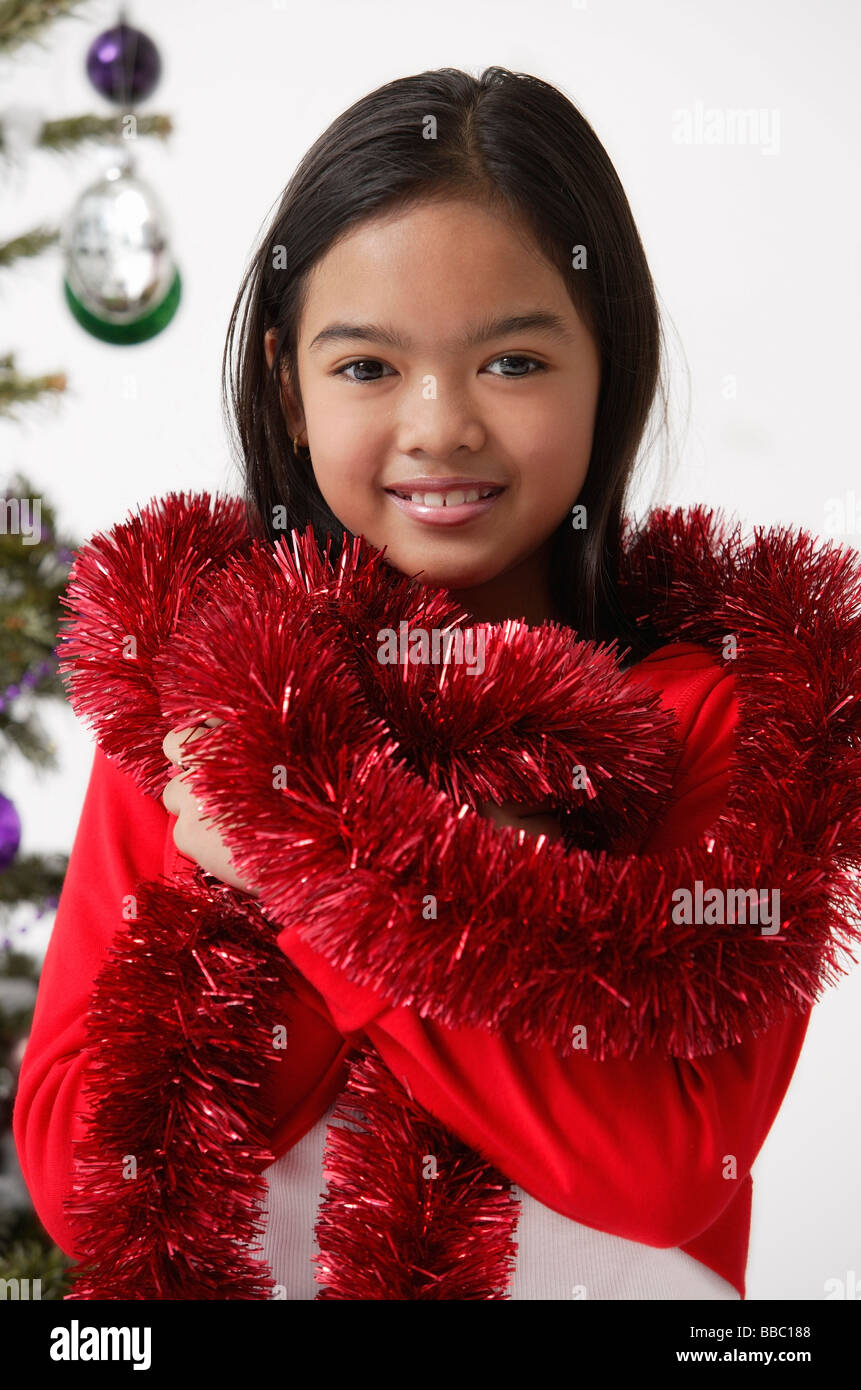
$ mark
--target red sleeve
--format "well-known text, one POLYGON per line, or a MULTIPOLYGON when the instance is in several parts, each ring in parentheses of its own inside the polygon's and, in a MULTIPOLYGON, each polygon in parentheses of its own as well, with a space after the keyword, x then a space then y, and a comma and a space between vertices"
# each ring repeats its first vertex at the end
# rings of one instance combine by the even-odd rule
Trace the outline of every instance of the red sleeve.
POLYGON ((123 925, 124 901, 141 879, 157 878, 165 866, 167 813, 161 803, 140 791, 129 774, 123 772, 97 747, 40 980, 32 1025, 21 1066, 13 1115, 13 1132, 21 1168, 37 1214, 53 1240, 72 1258, 77 1258, 62 1204, 71 1182, 73 1143, 84 1131, 82 1085, 89 1054, 85 1044, 85 1025, 93 984, 116 930, 123 925))
MULTIPOLYGON (((191 881, 196 865, 176 848, 172 833, 175 821, 160 801, 141 792, 131 775, 119 769, 96 745, 90 777, 40 981, 32 1025, 21 1067, 13 1113, 13 1132, 22 1171, 37 1214, 52 1238, 71 1259, 79 1258, 62 1203, 70 1189, 75 1141, 83 1136, 90 1109, 84 1083, 91 1050, 86 1045, 86 1024, 94 982, 116 932, 125 925, 123 902, 143 880, 191 881)), ((278 1068, 268 1095, 277 1117, 271 1140, 276 1157, 294 1144, 320 1116, 343 1084, 343 1060, 349 1049, 331 1023, 323 1001, 300 976, 285 998, 285 1013, 291 1020, 290 1064, 278 1068)))
MULTIPOLYGON (((790 1014, 756 1039, 691 1062, 652 1055, 599 1062, 581 1053, 561 1060, 550 1047, 517 1044, 505 1035, 474 1029, 448 1029, 404 1007, 391 1009, 377 991, 352 984, 289 928, 278 937, 283 949, 322 995, 339 1029, 366 1033, 393 1072, 436 1117, 542 1203, 585 1225, 648 1244, 667 1247, 687 1244, 716 1221, 744 1182, 779 1108, 800 1050, 810 1014, 790 1014), (735 1159, 735 1179, 726 1177, 728 1156, 735 1159)), ((656 850, 684 843, 714 822, 725 799, 737 707, 732 674, 691 644, 676 644, 631 671, 660 691, 679 718, 681 749, 674 780, 674 802, 643 848, 656 850)))

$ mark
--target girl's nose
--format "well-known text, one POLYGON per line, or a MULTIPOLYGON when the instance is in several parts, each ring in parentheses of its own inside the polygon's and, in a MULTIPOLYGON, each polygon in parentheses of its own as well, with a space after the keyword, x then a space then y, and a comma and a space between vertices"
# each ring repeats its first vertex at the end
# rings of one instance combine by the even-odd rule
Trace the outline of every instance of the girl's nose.
POLYGON ((425 389, 438 392, 426 398, 423 393, 404 406, 397 428, 397 442, 399 450, 404 456, 421 457, 430 462, 447 463, 460 449, 477 454, 486 444, 487 430, 465 393, 440 385, 436 377, 425 378, 425 389))

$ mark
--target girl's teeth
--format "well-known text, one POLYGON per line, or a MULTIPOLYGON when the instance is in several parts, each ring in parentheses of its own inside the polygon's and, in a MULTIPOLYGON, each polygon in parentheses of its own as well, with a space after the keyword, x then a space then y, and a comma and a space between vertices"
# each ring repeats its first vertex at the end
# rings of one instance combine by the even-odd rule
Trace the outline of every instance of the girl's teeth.
POLYGON ((454 490, 444 494, 431 492, 427 493, 416 492, 411 495, 412 502, 428 506, 456 506, 479 500, 479 489, 472 489, 468 491, 460 490, 454 490))

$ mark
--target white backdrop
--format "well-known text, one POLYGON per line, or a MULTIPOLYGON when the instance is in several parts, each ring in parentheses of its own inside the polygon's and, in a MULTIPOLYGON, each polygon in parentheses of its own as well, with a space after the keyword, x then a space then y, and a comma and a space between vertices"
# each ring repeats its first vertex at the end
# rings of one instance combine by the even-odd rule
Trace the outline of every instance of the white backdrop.
MULTIPOLYGON (((859 374, 859 10, 854 1, 678 0, 586 0, 436 0, 432 6, 395 0, 324 0, 309 7, 280 0, 149 0, 128 13, 160 47, 165 69, 160 87, 142 109, 170 112, 176 125, 170 142, 140 141, 139 170, 167 207, 185 293, 177 316, 166 332, 145 344, 121 349, 100 343, 79 328, 63 304, 59 253, 49 253, 0 278, 0 351, 15 349, 23 372, 67 370, 71 386, 60 403, 33 409, 18 426, 0 422, 0 478, 21 467, 57 506, 59 520, 78 540, 125 517, 128 510, 169 489, 239 490, 221 425, 218 374, 228 315, 255 237, 304 150, 346 105, 382 82, 430 67, 502 65, 533 73, 559 85, 590 120, 615 163, 637 220, 665 312, 675 406, 675 471, 659 488, 656 470, 645 473, 636 506, 697 501, 725 507, 751 523, 790 522, 826 534, 836 499, 850 512, 856 489, 859 533, 838 538, 861 544, 861 484, 854 416, 859 374), (757 141, 709 144, 697 139, 698 113, 760 112, 757 141), (692 121, 692 140, 678 140, 686 115, 692 121)), ((861 1273, 861 1146, 857 1079, 861 970, 818 1004, 785 1104, 757 1162, 748 1297, 823 1299, 826 1281, 861 1273)), ((50 118, 109 107, 88 85, 83 61, 91 38, 117 18, 113 4, 92 3, 85 18, 54 24, 43 49, 31 46, 0 66, 0 105, 34 103, 50 118)), ((46 716, 61 770, 41 778, 9 762, 2 787, 23 813, 25 852, 71 846, 92 758, 92 740, 64 706, 46 716)), ((97 146, 82 156, 35 155, 0 182, 0 237, 10 237, 43 220, 56 223, 83 187, 108 166, 107 152, 97 146)), ((44 945, 51 918, 20 940, 44 945)))

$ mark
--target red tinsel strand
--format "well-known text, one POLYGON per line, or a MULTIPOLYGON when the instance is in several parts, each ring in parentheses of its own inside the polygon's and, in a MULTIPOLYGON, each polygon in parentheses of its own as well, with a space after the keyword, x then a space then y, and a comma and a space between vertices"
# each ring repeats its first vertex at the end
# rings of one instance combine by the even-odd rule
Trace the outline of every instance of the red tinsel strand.
POLYGON ((315 1234, 321 1251, 315 1258, 321 1300, 414 1301, 506 1299, 514 1268, 519 1202, 507 1177, 465 1145, 413 1099, 388 1070, 369 1043, 350 1065, 348 1082, 337 1103, 329 1125, 323 1164, 327 1190, 321 1202, 315 1234))
POLYGON ((95 984, 88 1022, 90 1060, 84 1094, 90 1104, 87 1133, 76 1145, 73 1185, 65 1204, 75 1234, 78 1263, 72 1274, 72 1299, 187 1300, 266 1299, 275 1286, 266 1265, 249 1252, 261 1235, 266 1184, 260 1173, 274 1158, 267 1145, 273 1119, 260 1100, 268 1071, 285 1055, 272 1047, 272 1026, 282 1022, 291 966, 278 948, 272 929, 249 896, 224 887, 207 887, 201 871, 190 889, 155 881, 139 884, 135 892, 137 917, 118 932, 95 984))
MULTIPOLYGON (((258 874, 267 912, 300 933, 351 979, 386 992, 393 1005, 414 1005, 447 1026, 504 1027, 525 1041, 550 1042, 567 1055, 574 1025, 589 1023, 590 1051, 599 1056, 634 1055, 642 1049, 659 1048, 673 1055, 696 1055, 738 1042, 749 1027, 768 1027, 786 1006, 809 1000, 821 979, 829 979, 829 961, 843 922, 833 920, 827 897, 835 892, 827 869, 776 857, 766 837, 759 856, 710 852, 704 847, 630 861, 564 855, 556 845, 518 844, 515 830, 498 833, 473 816, 457 825, 444 806, 435 819, 429 812, 424 788, 393 798, 392 771, 379 763, 363 771, 354 795, 344 803, 345 845, 340 857, 297 840, 281 845, 297 880, 269 866, 269 889, 258 874), (673 925, 669 919, 674 888, 700 880, 727 891, 742 883, 765 887, 775 863, 783 886, 782 917, 797 930, 781 941, 735 925, 673 925), (423 912, 428 893, 436 898, 436 919, 423 912), (521 872, 511 870, 516 853, 521 872), (529 935, 544 923, 544 935, 529 935)), ((858 889, 850 878, 845 887, 857 917, 858 889)))
MULTIPOLYGON (((325 615, 329 639, 353 659, 354 670, 371 708, 384 720, 408 762, 434 788, 477 808, 480 800, 496 795, 501 784, 513 799, 553 795, 555 808, 564 816, 581 811, 585 798, 572 788, 571 770, 585 733, 588 738, 594 781, 587 807, 591 831, 599 821, 638 842, 663 805, 671 785, 667 761, 679 752, 668 735, 676 720, 652 692, 642 691, 636 703, 619 678, 617 651, 579 639, 571 630, 549 622, 532 629, 523 623, 473 624, 484 667, 477 683, 474 662, 379 661, 381 629, 448 630, 471 619, 443 589, 420 585, 391 569, 357 537, 346 545, 337 565, 321 560, 310 526, 304 533, 291 532, 292 552, 276 547, 275 561, 291 586, 309 598, 304 610, 316 620, 325 615), (643 772, 632 752, 627 767, 610 778, 602 765, 603 738, 616 757, 622 724, 631 749, 638 749, 643 772), (638 784, 639 797, 632 797, 629 777, 638 784)), ((272 585, 272 576, 260 571, 248 577, 249 595, 236 594, 246 607, 250 593, 272 585)), ((206 624, 205 612, 193 618, 206 624)))
MULTIPOLYGON (((533 631, 521 623, 486 629, 487 670, 473 678, 462 665, 388 667, 376 661, 376 615, 361 646, 355 633, 369 566, 359 571, 359 594, 347 606, 349 624, 332 610, 333 571, 328 595, 320 595, 318 576, 306 610, 304 585, 288 586, 263 551, 228 562, 218 574, 217 593, 190 611, 153 663, 168 721, 176 723, 203 709, 236 725, 244 694, 210 655, 227 651, 244 674, 243 685, 258 694, 270 728, 258 748, 278 745, 282 726, 291 723, 296 748, 316 751, 322 765, 353 739, 356 754, 387 738, 395 742, 396 761, 419 771, 425 781, 476 807, 479 800, 552 796, 561 813, 580 817, 592 832, 638 844, 670 795, 679 746, 674 734, 675 719, 654 694, 620 673, 612 655, 590 643, 573 642, 569 632, 547 624, 533 631), (588 790, 574 789, 572 771, 583 764, 590 775, 588 790), (334 711, 318 698, 321 689, 331 693, 334 711)), ((301 542, 311 564, 321 564, 308 532, 301 542)), ((417 611, 426 629, 438 614, 417 611)), ((224 794, 219 809, 228 815, 232 797, 224 794)), ((318 784, 322 791, 332 777, 322 771, 318 784)))
MULTIPOLYGON (((740 555, 725 553, 715 586, 732 597, 760 644, 744 635, 738 655, 741 713, 727 809, 713 832, 688 849, 661 856, 567 856, 559 845, 518 844, 516 835, 463 816, 392 759, 392 745, 368 744, 366 728, 352 747, 340 700, 354 713, 356 683, 334 675, 334 638, 291 646, 290 709, 281 711, 259 656, 284 642, 281 605, 276 600, 258 622, 234 630, 241 668, 252 675, 234 695, 210 652, 223 649, 222 615, 212 606, 176 632, 162 666, 177 690, 164 689, 165 704, 222 699, 217 712, 234 721, 202 752, 197 794, 227 817, 221 826, 242 871, 251 876, 269 912, 284 925, 294 925, 353 981, 387 990, 395 1004, 413 1003, 448 1026, 514 1026, 518 1037, 567 1045, 575 1025, 591 1021, 598 1055, 631 1055, 654 1046, 685 1056, 715 1050, 777 1020, 785 1005, 806 1006, 838 972, 835 947, 858 941, 859 895, 854 869, 859 859, 858 747, 847 727, 849 702, 840 707, 846 749, 821 723, 801 732, 830 749, 829 775, 813 805, 792 735, 799 691, 819 682, 807 702, 814 710, 830 711, 845 693, 829 666, 811 661, 792 636, 782 643, 771 635, 775 599, 762 574, 748 575, 740 555), (674 889, 700 879, 718 889, 781 887, 784 929, 776 940, 729 924, 678 926, 671 920, 674 889), (429 924, 420 910, 429 892, 446 908, 429 924), (275 793, 266 778, 274 765, 286 768, 286 785, 275 793), (835 855, 834 823, 841 825, 841 855, 835 855), (308 790, 326 788, 315 811, 308 790), (334 747, 325 729, 345 728, 334 747), (270 611, 277 615, 278 629, 267 631, 270 611)), ((859 670, 859 644, 855 637, 849 669, 859 670)), ((715 642, 715 632, 695 630, 690 637, 715 642)))
POLYGON ((171 632, 181 610, 190 603, 202 579, 234 552, 248 545, 243 505, 239 499, 180 492, 153 501, 129 520, 94 536, 77 550, 62 603, 71 613, 59 628, 58 670, 76 715, 90 725, 102 749, 124 770, 132 770, 143 791, 157 795, 164 785, 166 764, 161 744, 170 727, 164 724, 152 675, 152 659, 171 632))

